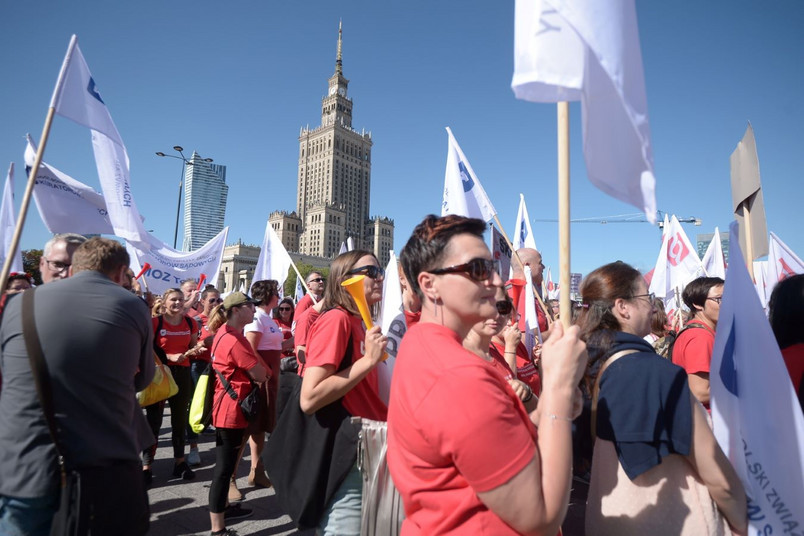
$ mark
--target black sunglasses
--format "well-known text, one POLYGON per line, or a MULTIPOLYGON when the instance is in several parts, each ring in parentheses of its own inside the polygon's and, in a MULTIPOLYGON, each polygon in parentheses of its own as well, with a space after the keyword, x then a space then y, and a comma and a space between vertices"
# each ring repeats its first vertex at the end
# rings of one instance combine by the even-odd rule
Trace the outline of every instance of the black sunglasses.
POLYGON ((293 309, 290 307, 279 307, 279 310, 282 311, 290 311, 293 309))
POLYGON ((365 275, 372 279, 385 278, 385 270, 381 267, 373 265, 367 265, 362 267, 354 268, 347 273, 351 275, 360 274, 365 275))
POLYGON ((496 302, 496 308, 499 314, 505 316, 511 314, 513 310, 513 305, 511 301, 505 300, 501 300, 496 302))
POLYGON ((315 278, 308 281, 307 282, 308 284, 313 282, 320 283, 325 282, 325 279, 322 277, 318 277, 320 278, 315 278))
POLYGON ((482 282, 491 278, 494 272, 499 274, 501 269, 499 260, 484 259, 480 258, 475 258, 466 263, 443 268, 428 270, 430 273, 438 275, 452 273, 466 273, 472 279, 478 282, 482 282))

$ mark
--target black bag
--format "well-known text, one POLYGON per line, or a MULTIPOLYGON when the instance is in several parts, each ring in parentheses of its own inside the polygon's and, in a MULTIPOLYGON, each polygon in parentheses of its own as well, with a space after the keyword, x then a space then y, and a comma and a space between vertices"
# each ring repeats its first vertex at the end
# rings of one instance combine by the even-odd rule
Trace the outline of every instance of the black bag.
MULTIPOLYGON (((252 389, 248 395, 239 401, 239 405, 247 421, 251 422, 255 420, 259 413, 262 400, 260 394, 260 388, 255 382, 250 381, 252 389)), ((216 370, 217 375, 226 392, 236 402, 239 398, 237 394, 234 390, 229 381, 226 380, 220 372, 216 370)))
MULTIPOLYGON (((339 399, 310 415, 305 414, 300 408, 300 396, 302 377, 285 371, 280 377, 280 386, 277 405, 281 410, 278 416, 276 426, 269 439, 263 452, 263 460, 267 473, 273 484, 281 509, 291 517, 300 529, 316 527, 332 498, 356 462, 360 426, 352 423, 350 415, 339 399)), ((337 372, 347 369, 352 363, 352 339, 350 335, 345 356, 337 372)))

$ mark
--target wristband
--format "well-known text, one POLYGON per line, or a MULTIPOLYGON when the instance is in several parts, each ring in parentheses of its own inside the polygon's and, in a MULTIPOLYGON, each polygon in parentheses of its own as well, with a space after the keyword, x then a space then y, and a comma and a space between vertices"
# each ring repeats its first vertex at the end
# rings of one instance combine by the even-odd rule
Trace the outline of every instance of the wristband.
POLYGON ((534 395, 533 390, 527 385, 525 385, 525 389, 526 388, 528 392, 527 396, 523 399, 522 400, 523 403, 529 402, 533 397, 534 395))

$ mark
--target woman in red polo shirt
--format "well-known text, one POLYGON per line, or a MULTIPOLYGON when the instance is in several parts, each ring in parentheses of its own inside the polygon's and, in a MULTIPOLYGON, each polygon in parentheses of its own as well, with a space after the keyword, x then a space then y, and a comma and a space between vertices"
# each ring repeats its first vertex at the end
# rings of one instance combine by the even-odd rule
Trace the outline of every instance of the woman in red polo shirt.
MULTIPOLYGON (((323 300, 323 311, 310 329, 306 349, 306 365, 304 369, 300 397, 301 409, 306 413, 311 414, 339 400, 350 415, 381 421, 386 421, 387 407, 379 396, 376 366, 381 362, 387 341, 377 325, 366 331, 355 301, 341 283, 357 275, 364 275, 362 282, 366 303, 370 309, 381 301, 384 272, 375 256, 368 251, 354 250, 341 255, 334 260, 330 270, 331 284, 327 286, 323 300), (351 364, 342 363, 348 357, 351 364)), ((359 471, 354 463, 330 502, 319 524, 319 529, 323 534, 360 535, 362 492, 362 479, 359 471)))
POLYGON ((260 364, 260 360, 243 334, 243 328, 253 320, 255 312, 254 302, 242 293, 234 291, 211 313, 209 328, 216 331, 211 349, 215 373, 223 376, 237 395, 237 400, 233 399, 217 377, 212 408, 212 422, 216 430, 216 461, 209 493, 209 506, 212 536, 221 536, 233 534, 225 528, 225 521, 247 517, 253 512, 237 503, 227 509, 226 504, 230 480, 233 474, 248 423, 240 407, 240 401, 252 391, 251 381, 259 383, 266 381, 266 369, 260 364))
POLYGON ((439 218, 430 214, 416 228, 399 256, 409 283, 421 300, 421 320, 405 333, 395 361, 388 415, 388 466, 406 509, 401 533, 408 535, 461 534, 510 535, 523 533, 556 534, 568 507, 572 462, 571 427, 576 411, 572 401, 586 361, 585 345, 580 341, 577 327, 565 329, 557 322, 541 353, 544 380, 537 410, 529 414, 495 366, 461 346, 474 325, 495 315, 498 289, 504 284, 483 237, 487 225, 481 220, 452 215, 439 218))

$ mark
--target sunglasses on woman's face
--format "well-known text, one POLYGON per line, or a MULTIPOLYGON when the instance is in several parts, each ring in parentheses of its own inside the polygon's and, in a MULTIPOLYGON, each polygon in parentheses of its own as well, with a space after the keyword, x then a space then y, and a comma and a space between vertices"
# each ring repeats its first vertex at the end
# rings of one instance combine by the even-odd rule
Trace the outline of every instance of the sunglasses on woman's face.
POLYGON ((361 266, 363 267, 354 268, 347 273, 351 275, 356 275, 361 274, 366 276, 372 279, 376 279, 381 278, 385 276, 385 272, 383 268, 378 266, 372 265, 361 266))
POLYGON ((495 272, 500 274, 500 261, 480 258, 475 258, 463 264, 451 266, 443 268, 428 270, 430 273, 438 275, 452 273, 466 273, 473 281, 482 282, 489 280, 495 272))
POLYGON ((279 311, 290 311, 293 310, 289 307, 279 307, 279 311))
POLYGON ((496 309, 500 315, 506 316, 511 314, 513 310, 513 305, 511 301, 505 300, 501 300, 496 302, 496 309))

